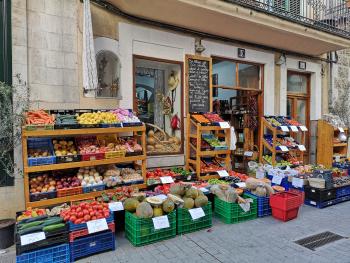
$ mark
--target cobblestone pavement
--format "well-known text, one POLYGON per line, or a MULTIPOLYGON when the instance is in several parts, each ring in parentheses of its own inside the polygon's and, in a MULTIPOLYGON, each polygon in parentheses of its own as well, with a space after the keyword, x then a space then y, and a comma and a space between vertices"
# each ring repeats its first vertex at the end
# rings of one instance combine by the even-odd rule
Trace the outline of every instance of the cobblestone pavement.
MULTIPOLYGON (((325 231, 331 231, 345 237, 350 237, 350 201, 323 209, 317 209, 312 207, 304 206, 300 210, 298 218, 286 223, 267 217, 232 225, 226 225, 215 219, 213 221, 213 227, 209 230, 204 230, 180 236, 161 242, 137 248, 132 246, 124 237, 122 233, 117 234, 117 250, 105 253, 77 261, 81 263, 122 263, 189 262, 204 262, 271 263, 275 262, 306 263, 350 263, 350 239, 346 238, 324 246, 312 251, 298 245, 292 241, 325 231)), ((13 250, 6 255, 0 256, 0 262, 15 262, 13 250)))

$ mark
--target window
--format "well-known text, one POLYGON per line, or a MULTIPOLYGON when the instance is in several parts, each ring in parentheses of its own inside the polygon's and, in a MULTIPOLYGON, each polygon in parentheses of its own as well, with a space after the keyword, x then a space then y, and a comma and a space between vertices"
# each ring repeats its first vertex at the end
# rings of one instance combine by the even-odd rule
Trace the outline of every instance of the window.
POLYGON ((158 60, 150 58, 142 58, 135 56, 134 59, 134 110, 137 111, 139 119, 146 123, 147 131, 147 154, 151 155, 170 154, 178 154, 183 152, 183 107, 182 66, 182 62, 177 62, 158 60))
POLYGON ((254 89, 259 90, 260 88, 260 66, 258 65, 254 65, 238 63, 238 76, 239 84, 238 86, 243 88, 250 89, 254 89))
POLYGON ((105 98, 113 98, 118 97, 119 93, 120 77, 120 61, 118 57, 112 52, 107 50, 102 50, 96 55, 96 59, 98 79, 98 86, 96 94, 96 97, 105 98))

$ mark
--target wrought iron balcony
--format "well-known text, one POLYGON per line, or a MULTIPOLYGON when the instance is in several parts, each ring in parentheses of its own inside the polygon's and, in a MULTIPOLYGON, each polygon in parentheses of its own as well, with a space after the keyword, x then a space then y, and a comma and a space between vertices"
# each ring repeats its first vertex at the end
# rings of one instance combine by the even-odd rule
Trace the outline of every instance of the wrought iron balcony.
POLYGON ((223 0, 223 1, 236 4, 269 14, 306 26, 350 39, 350 0, 223 0))

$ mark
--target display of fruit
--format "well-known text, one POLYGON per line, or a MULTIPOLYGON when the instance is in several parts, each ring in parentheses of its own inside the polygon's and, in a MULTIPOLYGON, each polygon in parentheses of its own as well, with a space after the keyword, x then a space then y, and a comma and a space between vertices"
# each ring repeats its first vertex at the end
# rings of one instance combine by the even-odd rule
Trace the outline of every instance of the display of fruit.
POLYGON ((225 141, 220 141, 218 138, 214 137, 203 136, 203 140, 207 142, 210 146, 214 147, 227 146, 225 141))
POLYGON ((334 187, 338 187, 343 186, 350 185, 350 177, 348 176, 343 176, 341 177, 333 177, 333 181, 334 187))
POLYGON ((210 192, 215 195, 216 195, 216 197, 223 201, 230 203, 246 203, 247 201, 243 198, 239 196, 239 192, 241 191, 237 191, 232 187, 228 185, 224 185, 220 184, 222 185, 214 185, 210 188, 210 192))
POLYGON ((249 177, 248 175, 241 173, 239 173, 234 171, 230 171, 229 174, 231 177, 235 177, 240 179, 240 181, 245 182, 249 177))
POLYGON ((46 157, 50 156, 50 154, 49 150, 33 149, 28 149, 28 157, 31 158, 46 157))
POLYGON ((274 118, 273 117, 269 117, 265 119, 267 120, 267 121, 273 125, 271 126, 277 126, 278 127, 282 125, 281 123, 274 118))
POLYGON ((81 182, 77 176, 63 175, 56 181, 56 189, 59 190, 61 189, 72 188, 81 186, 81 182))
POLYGON ((32 178, 29 181, 30 189, 30 193, 34 194, 38 193, 51 192, 56 190, 56 181, 53 176, 50 175, 46 173, 32 178))
POLYGON ((270 196, 270 195, 275 193, 273 188, 272 188, 270 184, 261 181, 261 180, 254 178, 248 178, 245 183, 246 183, 246 188, 253 194, 260 197, 265 197, 270 196))
POLYGON ((101 197, 97 197, 97 201, 101 202, 105 202, 108 203, 112 201, 124 201, 129 198, 137 196, 138 194, 142 194, 144 193, 140 193, 138 188, 133 186, 121 186, 123 187, 119 187, 115 188, 113 192, 109 191, 110 192, 103 192, 101 195, 101 197))
POLYGON ((95 201, 89 203, 87 202, 82 202, 77 205, 73 205, 68 209, 65 210, 60 213, 60 217, 64 219, 64 221, 68 222, 69 221, 74 224, 78 224, 85 223, 91 220, 101 219, 103 218, 107 218, 110 216, 110 212, 107 203, 103 203, 95 201))
POLYGON ((214 160, 201 160, 200 167, 201 173, 215 172, 220 170, 224 170, 225 168, 221 166, 214 160))
POLYGON ((192 114, 191 117, 192 118, 196 121, 200 123, 207 124, 211 122, 205 117, 201 114, 192 114))
POLYGON ((99 185, 103 184, 103 178, 100 174, 96 169, 96 168, 92 166, 90 167, 80 168, 76 176, 79 181, 81 185, 81 186, 86 187, 99 185))
POLYGON ((133 112, 126 109, 117 108, 117 109, 111 111, 116 117, 116 118, 122 122, 127 123, 140 122, 139 118, 135 115, 134 114, 133 112))
POLYGON ((206 118, 211 122, 224 122, 224 121, 218 114, 214 113, 205 113, 204 116, 206 118))
POLYGON ((292 126, 301 126, 303 125, 298 122, 298 121, 291 119, 285 118, 285 122, 292 126))
MULTIPOLYGON (((201 140, 201 149, 204 150, 210 150, 211 148, 209 144, 209 143, 204 140, 201 140)), ((190 141, 193 146, 197 147, 197 139, 195 138, 190 138, 190 141)))
POLYGON ((171 170, 162 169, 160 168, 156 168, 155 170, 151 171, 147 171, 146 174, 146 178, 153 178, 157 179, 161 177, 168 176, 174 177, 178 175, 177 174, 171 170))
POLYGON ((79 124, 91 125, 92 124, 109 124, 118 123, 119 121, 119 119, 117 119, 116 115, 111 112, 95 112, 91 113, 84 113, 77 117, 77 120, 79 124))
POLYGON ((180 175, 181 176, 186 177, 191 175, 191 172, 184 169, 180 167, 173 167, 175 168, 171 168, 171 171, 175 173, 176 175, 180 175))
POLYGON ((137 143, 136 139, 132 137, 118 137, 117 139, 117 143, 126 147, 126 151, 129 152, 138 152, 142 151, 142 147, 141 145, 137 143))
POLYGON ((78 146, 79 154, 87 154, 102 153, 102 152, 99 148, 98 143, 95 137, 81 137, 83 138, 78 138, 77 141, 78 146))
POLYGON ((45 210, 47 215, 50 216, 55 216, 60 215, 60 213, 64 210, 68 209, 71 207, 66 203, 62 204, 57 206, 55 206, 51 208, 46 208, 45 210))
POLYGON ((52 141, 56 157, 57 156, 64 156, 75 155, 77 154, 77 150, 74 144, 74 141, 72 140, 56 139, 52 140, 52 141))
POLYGON ((45 209, 35 208, 28 208, 28 209, 20 213, 20 215, 16 217, 17 222, 19 222, 24 220, 28 221, 25 219, 35 218, 39 217, 46 218, 46 213, 45 209))

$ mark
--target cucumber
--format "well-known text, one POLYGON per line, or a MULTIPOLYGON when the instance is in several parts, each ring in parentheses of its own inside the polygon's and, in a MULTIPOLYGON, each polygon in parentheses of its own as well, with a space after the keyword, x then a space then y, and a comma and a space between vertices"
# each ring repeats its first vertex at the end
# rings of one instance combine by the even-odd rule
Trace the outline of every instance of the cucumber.
POLYGON ((39 216, 31 218, 24 219, 19 222, 20 225, 27 223, 34 222, 34 221, 38 221, 46 219, 49 216, 45 215, 41 215, 43 216, 39 216))
POLYGON ((42 231, 42 227, 40 224, 39 226, 35 226, 28 228, 24 229, 20 229, 18 232, 19 236, 20 235, 30 234, 30 233, 42 231))
POLYGON ((19 229, 22 230, 26 229, 40 225, 44 223, 44 221, 33 221, 35 222, 24 223, 26 224, 19 225, 19 229))
POLYGON ((47 226, 54 225, 60 223, 64 222, 63 221, 63 219, 59 217, 52 217, 54 218, 50 218, 44 221, 45 222, 41 225, 43 226, 47 226))
POLYGON ((42 230, 45 232, 53 232, 59 230, 63 228, 65 228, 66 225, 63 223, 59 223, 57 224, 51 225, 43 227, 42 230))

